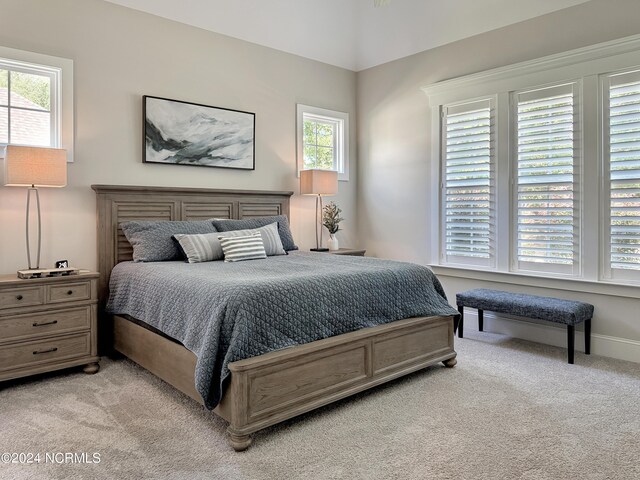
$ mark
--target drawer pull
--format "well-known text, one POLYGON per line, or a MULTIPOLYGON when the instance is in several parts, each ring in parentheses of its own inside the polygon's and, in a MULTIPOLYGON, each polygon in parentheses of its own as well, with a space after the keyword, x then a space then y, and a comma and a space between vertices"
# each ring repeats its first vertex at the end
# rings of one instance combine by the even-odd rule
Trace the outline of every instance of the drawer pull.
POLYGON ((67 293, 67 295, 71 295, 73 294, 73 290, 68 290, 67 293))
POLYGON ((49 325, 54 325, 58 323, 57 319, 52 321, 39 323, 38 322, 34 322, 33 324, 33 327, 37 327, 49 325))
POLYGON ((23 298, 23 296, 21 295, 17 295, 16 298, 18 301, 22 300, 23 298))
POLYGON ((59 349, 56 347, 55 347, 48 349, 44 350, 34 351, 33 354, 34 355, 49 353, 55 352, 59 349))

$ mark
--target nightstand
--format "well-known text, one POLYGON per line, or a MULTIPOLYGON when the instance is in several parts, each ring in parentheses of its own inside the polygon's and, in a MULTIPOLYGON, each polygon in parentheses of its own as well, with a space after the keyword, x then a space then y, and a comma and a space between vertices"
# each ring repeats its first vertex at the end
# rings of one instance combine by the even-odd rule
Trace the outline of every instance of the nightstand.
POLYGON ((0 381, 71 367, 83 365, 86 373, 96 373, 99 369, 99 358, 97 354, 97 291, 98 273, 82 273, 75 275, 37 279, 18 279, 16 275, 0 275, 0 381))
POLYGON ((337 250, 324 252, 336 255, 362 256, 363 256, 365 255, 366 249, 356 249, 344 248, 340 248, 337 250))

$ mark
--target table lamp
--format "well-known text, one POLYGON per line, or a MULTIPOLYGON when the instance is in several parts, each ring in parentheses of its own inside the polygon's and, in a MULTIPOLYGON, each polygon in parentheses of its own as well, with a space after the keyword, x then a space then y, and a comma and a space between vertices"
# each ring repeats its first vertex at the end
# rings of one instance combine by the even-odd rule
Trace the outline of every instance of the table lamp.
POLYGON ((316 195, 316 248, 310 251, 328 251, 328 248, 322 248, 322 197, 334 195, 338 192, 338 174, 336 171, 324 170, 310 169, 300 171, 300 193, 304 195, 316 195))
POLYGON ((67 174, 66 150, 61 149, 19 146, 10 145, 6 147, 4 175, 4 186, 27 187, 26 218, 26 242, 28 266, 28 271, 21 270, 18 274, 27 272, 28 278, 40 276, 43 271, 40 270, 41 237, 41 213, 38 187, 66 187, 67 174), (37 231, 38 245, 35 265, 32 264, 29 229, 30 205, 32 194, 35 194, 38 218, 37 231))

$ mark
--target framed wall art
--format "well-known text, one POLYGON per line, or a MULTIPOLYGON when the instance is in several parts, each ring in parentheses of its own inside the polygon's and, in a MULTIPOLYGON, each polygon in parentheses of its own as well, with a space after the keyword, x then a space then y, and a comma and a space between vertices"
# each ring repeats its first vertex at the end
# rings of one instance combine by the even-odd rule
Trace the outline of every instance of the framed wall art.
POLYGON ((173 164, 238 169, 255 170, 255 113, 246 112, 145 95, 143 100, 144 133, 143 162, 148 163, 173 164))

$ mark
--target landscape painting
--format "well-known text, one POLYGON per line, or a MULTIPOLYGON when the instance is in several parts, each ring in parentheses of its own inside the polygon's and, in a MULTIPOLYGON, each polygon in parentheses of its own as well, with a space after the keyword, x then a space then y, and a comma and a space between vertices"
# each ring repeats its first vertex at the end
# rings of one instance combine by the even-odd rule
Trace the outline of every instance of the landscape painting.
POLYGON ((255 148, 254 144, 255 122, 255 114, 150 96, 143 96, 144 128, 144 162, 228 168, 251 170, 255 170, 255 148))

